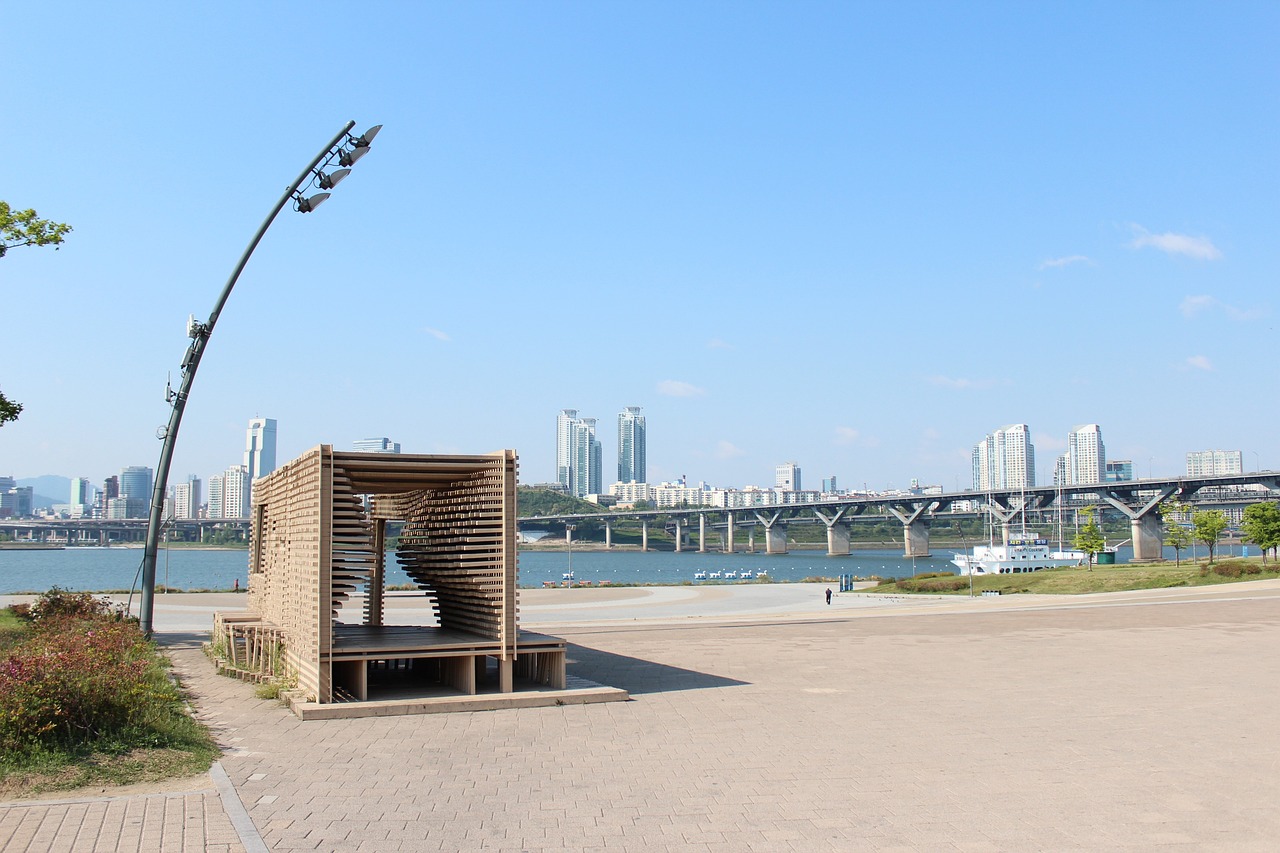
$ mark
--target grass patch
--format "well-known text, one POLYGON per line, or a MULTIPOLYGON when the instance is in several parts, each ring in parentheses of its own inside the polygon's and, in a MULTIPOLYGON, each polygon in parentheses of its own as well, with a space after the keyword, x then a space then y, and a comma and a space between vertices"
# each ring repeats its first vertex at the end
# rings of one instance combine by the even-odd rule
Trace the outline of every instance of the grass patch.
MULTIPOLYGON (((1220 561, 1212 565, 1184 561, 1181 566, 1165 563, 1142 563, 1095 566, 1092 571, 1079 567, 1048 569, 1025 574, 977 576, 973 578, 974 593, 996 589, 1005 595, 1022 593, 1068 595, 1210 585, 1242 581, 1280 578, 1280 567, 1270 561, 1264 568, 1259 559, 1246 558, 1220 561)), ((865 591, 875 593, 915 593, 969 595, 969 576, 950 575, 941 577, 889 580, 865 591)))
POLYGON ((0 778, 0 794, 29 794, 94 785, 122 785, 190 775, 206 771, 219 751, 206 730, 187 713, 185 698, 169 675, 167 659, 141 634, 135 621, 120 614, 109 602, 85 594, 53 589, 32 605, 25 615, 10 608, 0 619, 0 778))

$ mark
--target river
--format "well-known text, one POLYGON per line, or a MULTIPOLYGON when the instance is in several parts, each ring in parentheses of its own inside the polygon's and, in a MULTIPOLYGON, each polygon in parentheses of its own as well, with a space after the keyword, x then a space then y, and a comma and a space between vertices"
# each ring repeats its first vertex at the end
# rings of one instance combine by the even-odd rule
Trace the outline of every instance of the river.
MULTIPOLYGON (((772 581, 798 581, 811 577, 836 577, 844 573, 858 576, 905 577, 917 573, 955 571, 950 562, 953 549, 938 550, 930 557, 912 561, 896 549, 856 551, 850 556, 830 557, 823 551, 796 550, 784 555, 615 551, 574 551, 571 559, 576 582, 627 584, 676 584, 693 581, 696 572, 766 573, 772 581)), ((77 591, 127 590, 133 587, 142 556, 141 548, 70 548, 63 550, 0 550, 0 594, 47 590, 54 585, 77 591)), ((242 588, 247 584, 247 550, 173 549, 161 550, 157 562, 157 583, 177 589, 231 589, 238 580, 242 588)), ((537 588, 547 582, 559 583, 570 566, 570 555, 563 551, 522 551, 519 560, 519 585, 537 588)), ((410 583, 389 553, 387 585, 410 583)), ((1121 547, 1118 561, 1127 562, 1131 555, 1131 548, 1121 547)), ((1175 553, 1166 547, 1166 557, 1172 561, 1175 553)))

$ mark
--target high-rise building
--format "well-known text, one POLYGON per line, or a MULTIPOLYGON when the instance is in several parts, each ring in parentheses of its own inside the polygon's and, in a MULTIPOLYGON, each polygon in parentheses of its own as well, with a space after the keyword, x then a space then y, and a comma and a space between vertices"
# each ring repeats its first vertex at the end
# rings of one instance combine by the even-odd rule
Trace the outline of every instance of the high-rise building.
POLYGON ((1216 476, 1243 473, 1242 451, 1211 450, 1188 452, 1186 456, 1186 476, 1216 476))
POLYGON ((830 495, 837 494, 838 490, 837 479, 836 475, 833 475, 828 478, 823 478, 821 491, 823 494, 830 495))
POLYGON ((556 456, 557 482, 570 495, 577 497, 602 493, 602 449, 596 435, 597 420, 593 418, 579 418, 577 410, 563 409, 557 417, 557 441, 556 456))
POLYGON ((392 442, 389 438, 383 437, 377 438, 369 438, 357 440, 353 442, 353 449, 362 452, 371 452, 397 454, 401 453, 401 445, 397 442, 392 442))
POLYGON ((802 491, 801 467, 793 461, 776 466, 775 472, 775 488, 784 491, 802 491))
POLYGON ((94 495, 94 488, 87 478, 76 477, 70 480, 69 513, 72 518, 79 518, 92 514, 94 495))
POLYGON ((564 409, 557 415, 556 440, 556 482, 560 485, 569 493, 573 492, 572 472, 573 440, 572 430, 574 425, 578 420, 578 411, 573 409, 564 409))
POLYGON ((1099 424, 1088 424, 1075 427, 1068 437, 1068 475, 1070 479, 1069 485, 1085 485, 1105 482, 1106 461, 1104 445, 1099 424))
POLYGON ((646 423, 640 407, 628 406, 618 416, 618 452, 617 481, 623 483, 647 483, 646 458, 646 423))
MULTIPOLYGON (((269 418, 252 418, 249 423, 246 436, 246 446, 243 465, 247 473, 250 482, 267 475, 276 469, 277 421, 269 418)), ((247 517, 247 503, 245 513, 247 517)))
POLYGON ((208 481, 208 493, 207 518, 217 519, 225 517, 223 513, 224 503, 224 477, 221 473, 210 477, 208 481))
POLYGON ((150 512, 152 493, 152 469, 145 466, 130 466, 123 469, 119 477, 119 497, 126 498, 131 502, 127 504, 127 517, 134 518, 147 517, 150 512))
POLYGON ((201 490, 202 482, 196 475, 189 475, 186 481, 174 485, 174 518, 188 520, 197 519, 202 501, 201 490))
POLYGON ((1028 424, 1012 424, 1000 428, 987 435, 984 440, 974 447, 972 453, 973 489, 978 490, 1031 488, 1035 486, 1035 455, 1028 424))
POLYGON ((243 465, 233 465, 226 470, 222 476, 222 518, 246 518, 250 516, 251 487, 253 481, 249 478, 247 467, 243 465))

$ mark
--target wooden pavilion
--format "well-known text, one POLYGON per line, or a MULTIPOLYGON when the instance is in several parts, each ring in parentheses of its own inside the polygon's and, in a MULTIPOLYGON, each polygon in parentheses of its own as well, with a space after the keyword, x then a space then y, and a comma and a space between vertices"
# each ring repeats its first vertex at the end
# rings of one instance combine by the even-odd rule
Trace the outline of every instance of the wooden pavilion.
POLYGON ((215 624, 233 650, 251 648, 265 637, 281 637, 288 671, 295 674, 303 702, 321 704, 376 699, 380 684, 400 699, 413 695, 513 693, 517 682, 556 690, 566 688, 564 640, 518 629, 516 509, 517 459, 514 450, 485 455, 409 455, 336 451, 322 444, 254 483, 247 614, 220 614, 215 624), (396 559, 429 602, 435 625, 384 625, 386 524, 401 521, 396 559))

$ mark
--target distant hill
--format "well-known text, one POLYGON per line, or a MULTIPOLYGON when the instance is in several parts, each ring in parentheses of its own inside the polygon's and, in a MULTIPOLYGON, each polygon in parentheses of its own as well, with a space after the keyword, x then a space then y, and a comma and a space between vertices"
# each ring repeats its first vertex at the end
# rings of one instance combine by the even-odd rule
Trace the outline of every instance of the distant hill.
POLYGON ((523 518, 538 515, 558 515, 598 513, 608 511, 598 505, 552 491, 520 486, 517 491, 518 516, 523 518))
POLYGON ((34 478, 23 478, 16 481, 18 486, 32 486, 34 494, 33 499, 34 507, 38 509, 51 507, 55 503, 64 504, 69 502, 70 494, 70 478, 56 475, 44 475, 34 478))

